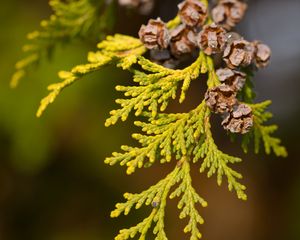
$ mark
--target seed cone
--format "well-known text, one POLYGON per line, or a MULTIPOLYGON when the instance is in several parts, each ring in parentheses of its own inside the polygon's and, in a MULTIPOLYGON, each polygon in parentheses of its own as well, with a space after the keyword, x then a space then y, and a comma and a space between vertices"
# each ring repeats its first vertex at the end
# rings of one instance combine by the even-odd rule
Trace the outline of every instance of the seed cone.
POLYGON ((222 26, 226 29, 229 30, 234 27, 241 21, 245 14, 247 8, 247 4, 241 1, 237 0, 220 0, 218 4, 212 11, 212 15, 213 21, 222 26))
POLYGON ((236 93, 231 87, 224 84, 222 84, 214 88, 210 89, 206 92, 205 97, 206 105, 215 113, 221 113, 230 112, 235 104, 237 103, 236 94, 236 93))
POLYGON ((182 22, 191 27, 197 27, 202 26, 205 22, 207 18, 207 9, 206 5, 198 0, 186 0, 184 1, 178 5, 179 11, 179 15, 182 21, 182 22))
POLYGON ((271 50, 267 45, 262 43, 258 41, 256 41, 253 43, 255 51, 254 53, 255 63, 258 68, 263 68, 267 66, 269 64, 271 56, 271 50))
POLYGON ((184 54, 187 54, 192 52, 196 47, 196 36, 195 32, 191 29, 187 28, 186 25, 183 24, 178 26, 178 27, 171 31, 170 36, 171 34, 171 51, 173 55, 178 57, 184 54))
POLYGON ((198 43, 199 47, 203 50, 205 54, 209 55, 219 53, 223 51, 225 47, 226 40, 225 36, 226 32, 223 28, 213 23, 213 24, 205 26, 198 36, 198 43))
POLYGON ((153 20, 155 19, 150 19, 147 25, 142 25, 140 29, 139 34, 140 39, 144 44, 146 48, 151 49, 163 49, 168 47, 170 40, 170 38, 168 30, 166 27, 165 23, 158 18, 159 19, 153 20))
POLYGON ((223 58, 229 68, 234 69, 240 67, 244 67, 248 66, 252 63, 254 56, 254 49, 253 44, 252 44, 245 40, 235 40, 230 44, 226 46, 223 56, 223 58))
POLYGON ((236 91, 240 91, 244 87, 246 80, 246 74, 242 72, 230 69, 231 68, 223 68, 217 70, 216 73, 221 83, 225 84, 231 87, 236 91))
POLYGON ((249 132, 253 126, 253 115, 252 110, 250 107, 245 104, 239 104, 234 106, 233 110, 229 113, 226 114, 225 118, 222 123, 223 128, 233 133, 238 133, 245 134, 249 132))

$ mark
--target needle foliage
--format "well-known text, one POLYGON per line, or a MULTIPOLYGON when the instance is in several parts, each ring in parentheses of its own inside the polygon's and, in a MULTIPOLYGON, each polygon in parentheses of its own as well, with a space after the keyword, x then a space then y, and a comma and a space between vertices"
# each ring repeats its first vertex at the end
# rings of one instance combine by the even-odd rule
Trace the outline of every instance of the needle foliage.
MULTIPOLYGON (((37 117, 41 116, 49 105, 53 102, 64 89, 92 72, 99 71, 107 65, 113 65, 131 73, 134 85, 126 86, 116 86, 116 90, 123 93, 124 98, 115 100, 119 107, 111 112, 105 123, 107 127, 116 124, 119 120, 126 121, 131 113, 139 118, 134 123, 141 131, 131 135, 138 143, 134 146, 122 145, 120 151, 105 159, 105 163, 112 165, 119 164, 125 168, 128 175, 141 168, 148 168, 156 164, 173 163, 174 169, 164 178, 140 193, 124 193, 124 203, 118 203, 112 212, 110 217, 117 217, 122 214, 128 215, 133 209, 138 209, 144 206, 149 208, 149 215, 135 226, 121 230, 115 239, 122 240, 133 238, 148 239, 147 235, 151 230, 157 240, 168 240, 165 230, 165 216, 166 206, 169 199, 178 199, 179 219, 188 219, 184 232, 189 234, 189 240, 196 240, 201 238, 199 227, 204 221, 200 213, 200 207, 206 207, 207 203, 196 191, 192 184, 191 168, 198 168, 201 173, 206 173, 208 178, 215 176, 218 185, 227 184, 229 190, 234 192, 240 200, 247 200, 246 187, 241 183, 242 175, 233 168, 234 164, 242 162, 241 158, 228 155, 215 143, 211 128, 211 119, 212 113, 203 99, 195 109, 184 113, 164 113, 170 101, 178 101, 182 103, 188 96, 187 92, 192 81, 199 81, 202 74, 206 76, 206 85, 208 89, 218 86, 220 82, 217 76, 212 58, 201 51, 195 61, 184 69, 169 69, 146 58, 146 49, 139 39, 124 35, 118 34, 107 37, 97 45, 97 50, 88 54, 88 63, 76 66, 69 71, 61 71, 59 75, 61 82, 48 86, 49 94, 43 99, 37 112, 37 117)), ((103 16, 98 11, 103 5, 102 1, 95 1, 83 0, 62 2, 57 0, 51 0, 50 4, 54 10, 54 15, 47 21, 42 22, 42 30, 29 35, 30 43, 24 47, 27 57, 16 65, 17 71, 13 78, 13 86, 23 76, 29 66, 38 61, 44 52, 49 53, 53 47, 62 42, 71 40, 77 37, 84 37, 93 33, 101 31, 103 27, 100 20, 103 16)), ((263 145, 266 154, 274 153, 276 156, 287 157, 287 151, 281 144, 281 140, 272 136, 277 129, 277 125, 267 125, 267 121, 272 118, 272 114, 266 111, 271 101, 253 104, 254 96, 251 71, 245 70, 248 77, 247 82, 239 98, 252 109, 254 117, 254 126, 250 133, 243 136, 242 147, 247 154, 249 146, 253 142, 255 153, 259 153, 263 145)), ((167 24, 168 28, 173 28, 181 22, 177 16, 167 24)))

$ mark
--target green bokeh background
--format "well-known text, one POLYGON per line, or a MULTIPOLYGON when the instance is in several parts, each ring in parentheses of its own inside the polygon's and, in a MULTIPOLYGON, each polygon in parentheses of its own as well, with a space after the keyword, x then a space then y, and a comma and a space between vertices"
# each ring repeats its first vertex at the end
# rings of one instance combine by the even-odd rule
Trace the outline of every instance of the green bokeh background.
MULTIPOLYGON (((46 85, 58 81, 57 72, 85 61, 87 52, 93 49, 95 45, 76 41, 67 46, 61 46, 57 48, 51 61, 44 60, 37 69, 27 76, 16 90, 9 89, 9 80, 12 73, 14 64, 20 56, 20 50, 27 33, 37 28, 40 20, 47 17, 51 13, 46 1, 30 0, 31 1, 10 0, 1 2, 0 11, 0 198, 0 240, 76 240, 113 239, 120 228, 129 226, 142 220, 149 212, 148 208, 119 219, 110 219, 109 214, 117 201, 121 201, 123 192, 138 192, 153 184, 166 174, 172 166, 156 166, 148 170, 142 170, 132 176, 126 176, 123 168, 106 166, 103 162, 104 158, 119 149, 119 145, 133 143, 129 136, 135 129, 129 121, 110 128, 105 128, 104 123, 109 111, 115 107, 114 99, 118 96, 114 89, 115 84, 130 83, 130 75, 110 67, 81 80, 66 90, 39 120, 35 116, 40 99, 47 94, 46 85)), ((193 169, 194 183, 198 191, 209 203, 209 207, 201 211, 206 221, 202 228, 204 239, 215 240, 219 239, 234 240, 300 239, 300 200, 299 127, 299 97, 291 94, 283 85, 281 95, 277 95, 276 89, 257 84, 257 89, 262 99, 276 94, 272 109, 275 113, 275 121, 281 125, 280 134, 288 148, 290 155, 288 159, 278 159, 262 155, 256 156, 252 154, 244 155, 237 144, 230 143, 222 130, 216 127, 217 142, 228 152, 242 157, 245 161, 236 167, 245 177, 244 182, 248 187, 249 200, 245 203, 237 200, 233 194, 228 192, 225 185, 221 188, 217 187, 215 179, 207 179, 199 174, 197 169, 193 169), (292 107, 284 104, 285 99, 294 99, 293 111, 282 111, 282 105, 288 109, 292 107)), ((119 10, 118 18, 127 20, 118 22, 115 31, 134 34, 146 18, 119 10)), ((179 222, 174 201, 168 206, 167 231, 171 239, 185 239, 182 234, 183 224, 179 222)), ((186 111, 196 104, 202 96, 197 89, 201 84, 195 84, 189 94, 192 100, 181 107, 175 104, 171 105, 172 110, 182 109, 186 111)), ((171 1, 160 1, 153 15, 164 14, 166 19, 177 6, 171 1), (167 9, 168 4, 173 4, 171 8, 167 9)), ((299 90, 299 70, 296 66, 295 71, 286 77, 288 84, 299 90)), ((251 12, 255 12, 258 1, 249 1, 254 4, 251 12)), ((247 32, 247 25, 241 25, 241 31, 247 32)), ((295 61, 300 64, 299 54, 295 61)), ((289 17, 286 10, 284 17, 289 17)))

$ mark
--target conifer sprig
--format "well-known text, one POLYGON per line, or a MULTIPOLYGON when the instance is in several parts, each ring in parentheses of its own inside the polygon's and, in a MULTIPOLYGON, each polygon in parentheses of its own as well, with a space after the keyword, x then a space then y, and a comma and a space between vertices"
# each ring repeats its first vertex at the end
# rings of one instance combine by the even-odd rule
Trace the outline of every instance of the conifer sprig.
POLYGON ((220 150, 218 148, 214 141, 214 139, 211 132, 211 128, 209 120, 209 115, 207 115, 206 120, 204 125, 205 129, 205 140, 199 141, 198 146, 194 150, 194 157, 193 161, 196 162, 200 159, 204 159, 201 165, 200 172, 203 173, 206 169, 208 170, 207 175, 209 178, 215 174, 217 175, 217 182, 219 186, 222 184, 224 175, 227 178, 228 188, 231 192, 233 190, 236 192, 239 199, 246 200, 247 196, 245 193, 246 187, 237 181, 237 180, 242 178, 242 175, 234 170, 227 165, 241 162, 242 159, 235 157, 229 155, 224 153, 220 150))
POLYGON ((182 170, 180 174, 181 183, 170 196, 170 199, 177 197, 181 198, 177 206, 181 211, 179 217, 180 219, 189 218, 188 224, 185 226, 184 231, 186 233, 190 233, 191 235, 190 239, 193 240, 201 239, 202 235, 199 230, 198 226, 203 224, 204 220, 199 213, 197 209, 197 204, 199 204, 203 207, 207 207, 208 205, 204 199, 200 197, 192 185, 192 179, 190 173, 190 165, 186 158, 182 158, 184 159, 180 163, 182 166, 182 170))
POLYGON ((181 92, 179 102, 182 103, 186 97, 186 93, 190 85, 191 81, 197 79, 201 73, 206 73, 207 69, 206 64, 206 58, 202 51, 194 63, 182 70, 177 70, 169 69, 148 60, 143 57, 139 57, 138 64, 145 71, 132 70, 134 74, 133 79, 134 82, 138 83, 138 86, 116 86, 116 90, 123 92, 127 99, 117 99, 116 102, 121 105, 121 109, 110 111, 111 117, 106 122, 106 127, 115 124, 119 119, 126 120, 131 111, 135 111, 135 116, 140 116, 146 106, 154 118, 156 116, 158 111, 165 111, 168 105, 170 99, 176 99, 176 95, 179 84, 182 83, 181 92))
MULTIPOLYGON (((116 86, 116 90, 124 93, 125 98, 115 100, 121 107, 110 112, 110 116, 106 121, 105 126, 114 125, 119 120, 125 121, 132 112, 141 118, 133 123, 142 131, 131 136, 138 141, 139 146, 121 146, 122 152, 114 152, 111 157, 105 158, 105 163, 112 165, 119 164, 127 168, 127 174, 133 174, 137 168, 149 167, 158 162, 163 163, 176 162, 174 170, 156 184, 138 194, 124 193, 125 202, 116 204, 116 209, 111 213, 111 217, 117 217, 123 213, 127 215, 133 208, 138 209, 144 205, 152 207, 149 216, 135 226, 121 230, 115 240, 125 240, 137 237, 141 240, 149 239, 148 232, 152 229, 156 240, 167 240, 165 229, 165 211, 168 198, 179 198, 178 207, 180 211, 179 219, 189 218, 184 232, 190 234, 190 240, 197 240, 201 238, 199 227, 204 221, 198 211, 198 206, 207 207, 206 201, 200 197, 192 185, 191 166, 196 164, 201 173, 207 171, 208 178, 216 175, 218 186, 226 179, 229 191, 235 191, 239 199, 246 200, 245 186, 239 182, 243 176, 230 166, 242 162, 241 158, 228 155, 215 143, 211 127, 211 114, 216 113, 223 117, 222 126, 230 132, 243 134, 242 148, 247 152, 249 143, 253 140, 255 153, 259 153, 261 142, 267 154, 274 152, 276 156, 287 157, 287 152, 279 139, 271 136, 277 129, 276 125, 264 125, 272 118, 272 114, 266 111, 271 102, 253 103, 255 97, 252 80, 254 65, 258 68, 264 67, 269 63, 271 52, 268 46, 258 41, 250 42, 224 30, 229 30, 243 18, 247 5, 239 0, 221 1, 212 11, 212 17, 209 17, 208 0, 187 0, 180 4, 178 15, 166 24, 159 19, 149 21, 147 25, 143 25, 139 33, 140 39, 120 34, 110 36, 98 44, 98 51, 89 53, 87 64, 79 65, 68 71, 59 72, 59 77, 64 81, 48 86, 50 94, 42 100, 36 116, 40 116, 49 104, 53 102, 63 89, 90 73, 110 64, 132 73, 135 86, 116 86), (197 108, 185 113, 163 113, 167 108, 170 101, 178 98, 180 104, 184 101, 192 81, 200 79, 200 74, 207 75, 206 85, 208 89, 197 108), (183 69, 171 69, 159 64, 145 56, 146 50, 167 51, 171 57, 176 58, 181 55, 198 51, 198 58, 189 66, 183 69), (211 54, 222 53, 226 68, 216 70, 211 54)), ((17 77, 21 76, 22 72, 17 73, 17 77)))
POLYGON ((269 155, 273 152, 277 157, 287 157, 288 155, 287 151, 285 147, 281 145, 281 139, 271 136, 278 130, 278 126, 274 124, 272 125, 265 125, 265 123, 273 117, 273 114, 267 111, 266 112, 267 107, 271 105, 272 102, 269 100, 261 103, 255 104, 250 105, 253 110, 254 118, 254 126, 253 131, 243 137, 242 146, 245 152, 248 153, 248 146, 251 140, 254 139, 254 151, 257 155, 260 151, 262 142, 264 146, 265 153, 269 155))
POLYGON ((109 29, 112 21, 112 6, 106 6, 105 0, 92 1, 90 0, 72 0, 68 1, 56 0, 50 0, 49 4, 53 11, 53 13, 49 19, 41 21, 41 29, 28 34, 27 37, 28 43, 23 46, 24 58, 17 62, 15 66, 15 72, 12 77, 10 84, 12 88, 17 86, 21 78, 23 78, 31 68, 37 64, 45 57, 50 57, 55 47, 61 44, 72 41, 77 38, 99 40, 105 29, 109 29))
POLYGON ((155 185, 152 186, 147 190, 139 194, 131 194, 127 193, 123 195, 128 200, 124 203, 120 203, 116 204, 116 209, 111 214, 112 217, 118 217, 121 213, 128 214, 132 208, 138 209, 144 205, 153 207, 151 214, 140 223, 133 227, 121 230, 115 239, 118 240, 124 240, 135 237, 139 232, 140 236, 139 239, 146 239, 146 234, 150 229, 152 224, 154 223, 153 234, 156 235, 156 240, 167 240, 164 224, 165 210, 168 198, 173 199, 178 196, 180 199, 177 206, 181 210, 179 218, 182 219, 188 217, 189 219, 188 223, 184 229, 184 233, 190 233, 191 235, 190 239, 196 240, 201 238, 201 234, 198 229, 198 225, 204 223, 203 219, 200 215, 197 208, 197 204, 199 204, 203 207, 207 207, 207 202, 197 194, 192 185, 192 180, 190 174, 190 165, 188 157, 183 157, 178 163, 173 171, 155 185), (173 186, 178 185, 176 189, 173 192, 169 192, 173 186))
POLYGON ((207 108, 204 101, 195 109, 188 113, 168 114, 159 114, 156 118, 150 117, 150 122, 135 121, 135 125, 142 128, 142 131, 146 134, 133 134, 132 137, 137 140, 138 140, 142 147, 121 146, 124 153, 113 153, 112 157, 106 159, 105 163, 112 165, 118 163, 122 166, 126 165, 128 174, 133 173, 138 168, 142 168, 143 166, 150 167, 157 159, 162 163, 170 162, 173 157, 178 160, 187 155, 190 155, 200 136, 200 135, 204 133, 203 129, 204 127, 204 118, 207 111, 207 108))
POLYGON ((139 40, 135 38, 118 34, 114 36, 108 36, 107 39, 98 44, 100 51, 94 52, 90 52, 88 56, 88 64, 79 65, 73 68, 70 72, 64 71, 59 72, 59 77, 64 80, 59 83, 53 84, 48 86, 48 90, 52 92, 42 100, 40 106, 37 112, 37 116, 40 117, 47 108, 49 104, 53 103, 56 98, 64 88, 72 84, 76 81, 89 74, 102 68, 103 66, 114 63, 119 67, 123 68, 124 70, 130 68, 131 65, 137 62, 137 58, 145 52, 145 48, 139 40))
MULTIPOLYGON (((197 194, 191 185, 190 166, 190 158, 195 164, 202 160, 200 167, 200 172, 208 171, 206 176, 210 177, 216 174, 218 185, 221 185, 225 176, 230 191, 234 190, 239 198, 246 201, 245 186, 238 181, 243 177, 228 165, 241 162, 240 158, 234 157, 222 152, 215 143, 211 131, 210 119, 211 113, 204 100, 192 111, 185 113, 159 113, 166 109, 170 99, 175 99, 179 84, 181 84, 181 93, 179 99, 180 104, 186 98, 185 94, 189 87, 191 81, 199 78, 200 74, 207 74, 207 85, 210 90, 221 84, 216 72, 212 58, 201 51, 196 61, 186 68, 177 70, 169 69, 153 62, 142 56, 146 51, 140 40, 128 36, 118 35, 108 37, 98 45, 99 51, 89 53, 88 64, 76 66, 69 72, 63 72, 59 74, 63 82, 49 86, 50 94, 42 102, 37 115, 40 116, 48 105, 53 102, 62 89, 91 72, 100 70, 104 65, 113 64, 131 72, 136 86, 116 86, 117 91, 122 91, 127 98, 116 100, 122 108, 110 112, 111 116, 106 122, 106 126, 115 124, 118 119, 126 120, 130 112, 135 111, 136 116, 142 116, 143 120, 135 122, 135 125, 141 128, 143 133, 136 133, 131 136, 139 142, 140 147, 122 146, 123 153, 115 153, 104 161, 110 165, 119 164, 127 167, 127 174, 132 174, 137 168, 148 167, 158 161, 162 163, 177 161, 177 167, 168 176, 147 190, 139 194, 125 194, 126 202, 117 205, 111 216, 116 217, 123 213, 127 215, 133 207, 140 208, 143 204, 148 205, 152 204, 153 209, 148 217, 135 226, 128 229, 123 229, 116 238, 117 240, 133 238, 139 234, 141 239, 146 239, 146 235, 153 225, 156 240, 167 240, 164 220, 167 197, 180 197, 178 207, 181 211, 180 218, 189 217, 189 222, 184 231, 191 234, 190 239, 199 240, 201 236, 198 226, 204 222, 195 207, 198 202, 204 207, 208 204, 197 194), (180 183, 174 192, 170 193, 171 188, 180 183)), ((258 152, 260 141, 264 142, 266 152, 270 153, 271 149, 279 156, 286 156, 286 149, 280 145, 280 140, 271 136, 277 127, 263 125, 272 115, 264 110, 269 106, 270 101, 262 103, 249 105, 253 111, 255 124, 253 131, 244 137, 242 146, 246 150, 252 136, 254 137, 255 147, 255 152, 258 152)), ((248 85, 244 96, 254 96, 252 86, 248 85)))

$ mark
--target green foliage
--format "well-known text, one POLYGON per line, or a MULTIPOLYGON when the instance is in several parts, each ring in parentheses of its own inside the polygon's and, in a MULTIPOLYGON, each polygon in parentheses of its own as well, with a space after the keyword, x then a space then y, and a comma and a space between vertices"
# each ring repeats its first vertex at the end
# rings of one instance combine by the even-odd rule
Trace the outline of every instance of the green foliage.
POLYGON ((239 95, 240 100, 241 100, 246 103, 252 104, 256 96, 256 93, 253 91, 254 85, 252 81, 252 79, 254 76, 254 74, 252 70, 248 68, 243 69, 243 70, 247 75, 245 85, 240 94, 239 95))
POLYGON ((166 110, 170 99, 176 99, 176 95, 179 84, 182 83, 181 88, 181 92, 179 102, 182 103, 186 97, 186 93, 189 88, 191 81, 197 80, 200 74, 204 74, 208 72, 209 77, 208 78, 207 84, 212 87, 219 84, 218 80, 213 67, 212 59, 201 52, 200 53, 197 59, 194 63, 182 70, 179 69, 175 70, 166 68, 150 61, 141 56, 138 59, 138 64, 144 71, 137 70, 132 68, 134 82, 138 83, 138 86, 116 86, 116 90, 123 92, 125 96, 131 98, 123 99, 117 99, 116 102, 121 105, 121 109, 110 111, 111 117, 107 119, 105 125, 107 126, 114 125, 120 118, 123 122, 127 119, 130 112, 135 111, 135 115, 137 116, 141 115, 145 108, 148 107, 148 111, 151 111, 152 116, 154 119, 158 111, 162 112, 166 110))
POLYGON ((59 72, 59 77, 64 80, 59 83, 53 84, 47 87, 49 91, 51 91, 49 95, 43 99, 42 99, 40 107, 37 112, 37 116, 40 117, 49 104, 53 102, 63 89, 78 80, 82 77, 92 72, 96 71, 100 69, 104 66, 109 64, 114 63, 118 66, 124 69, 128 69, 131 65, 137 62, 138 56, 144 53, 145 49, 141 42, 137 39, 127 36, 118 34, 114 36, 110 36, 105 40, 98 45, 99 51, 95 52, 89 52, 88 58, 89 64, 79 65, 73 68, 70 72, 64 71, 59 72))
POLYGON ((133 194, 127 193, 123 195, 127 201, 124 203, 120 203, 116 205, 116 209, 111 214, 112 217, 117 217, 123 213, 127 215, 134 206, 137 210, 143 205, 151 205, 152 209, 151 214, 140 223, 133 227, 121 230, 119 234, 115 239, 118 240, 133 238, 138 234, 140 234, 139 239, 146 239, 146 235, 150 229, 153 223, 155 224, 153 232, 156 236, 155 240, 168 240, 164 228, 164 223, 165 209, 168 198, 172 199, 179 196, 181 198, 177 206, 181 211, 179 215, 180 219, 189 218, 188 223, 184 229, 184 233, 190 233, 191 235, 190 240, 196 240, 201 238, 201 234, 198 229, 198 225, 204 223, 203 219, 200 215, 197 209, 197 204, 199 204, 203 207, 207 207, 207 202, 198 195, 192 185, 192 180, 190 174, 190 168, 189 159, 185 157, 182 157, 178 164, 172 172, 156 184, 152 186, 147 190, 139 194, 133 194), (177 186, 173 192, 171 192, 171 188, 175 186, 176 184, 177 186))
MULTIPOLYGON (((194 109, 187 113, 162 113, 167 107, 170 99, 176 99, 177 90, 181 85, 181 92, 179 98, 180 103, 184 101, 191 81, 199 79, 199 74, 207 74, 207 86, 211 88, 220 84, 215 72, 212 59, 201 52, 195 62, 186 68, 177 70, 168 69, 149 60, 142 56, 146 50, 138 39, 122 35, 109 36, 109 37, 98 45, 99 51, 89 53, 88 64, 76 66, 69 72, 60 72, 59 76, 64 80, 60 83, 48 86, 51 93, 43 99, 37 114, 39 117, 49 104, 53 102, 63 89, 89 73, 100 69, 107 64, 113 64, 132 73, 135 86, 117 86, 116 90, 124 92, 126 99, 117 99, 116 102, 121 105, 120 109, 111 111, 111 117, 107 119, 106 126, 114 124, 120 119, 125 121, 131 112, 135 112, 135 116, 142 116, 142 121, 136 121, 135 125, 141 128, 142 133, 136 133, 131 136, 139 142, 140 147, 129 146, 125 145, 121 147, 123 152, 119 153, 115 152, 104 162, 110 165, 120 164, 122 166, 126 166, 128 174, 132 174, 138 168, 149 167, 158 161, 162 163, 176 161, 176 168, 165 178, 147 190, 139 194, 124 194, 126 202, 118 204, 110 216, 117 217, 122 213, 128 214, 133 207, 138 208, 152 204, 152 210, 149 216, 135 226, 128 229, 121 230, 119 234, 115 239, 120 240, 133 238, 139 234, 139 239, 146 239, 146 235, 152 227, 157 240, 167 240, 164 225, 165 208, 168 198, 180 197, 178 207, 181 211, 180 218, 189 217, 189 222, 184 231, 191 234, 190 239, 200 239, 201 235, 198 226, 204 222, 196 208, 197 202, 204 207, 208 204, 197 194, 191 183, 190 165, 202 161, 199 167, 201 172, 207 171, 208 178, 216 174, 218 186, 222 184, 223 178, 227 179, 228 188, 235 191, 239 199, 246 200, 245 186, 238 181, 243 177, 228 165, 242 162, 240 158, 231 156, 221 151, 216 144, 212 135, 210 121, 211 114, 204 100, 194 109), (173 193, 169 193, 174 186, 178 186, 173 193)), ((278 127, 262 125, 273 115, 265 111, 270 102, 249 105, 253 109, 255 126, 252 132, 244 137, 242 145, 246 152, 252 136, 255 143, 255 152, 259 152, 259 145, 262 140, 268 155, 273 150, 277 156, 286 156, 287 152, 280 144, 280 140, 270 136, 278 127)), ((247 87, 248 97, 254 97, 250 83, 247 87)))
POLYGON ((266 154, 271 154, 272 151, 278 157, 287 157, 288 153, 285 147, 281 145, 281 140, 272 136, 273 133, 277 131, 278 127, 277 125, 263 125, 273 117, 272 113, 266 111, 266 109, 271 103, 271 101, 267 101, 257 104, 249 105, 252 107, 254 116, 254 126, 253 131, 248 134, 244 136, 242 144, 243 149, 247 154, 248 150, 248 146, 251 140, 254 139, 254 150, 257 155, 260 150, 261 143, 263 143, 265 150, 266 154))
POLYGON ((28 43, 23 46, 24 58, 17 62, 15 66, 16 70, 11 80, 11 87, 16 87, 20 81, 34 65, 38 64, 43 57, 50 57, 53 50, 58 44, 66 43, 78 38, 91 39, 100 39, 102 32, 106 29, 111 28, 113 18, 112 17, 112 6, 108 7, 105 7, 105 0, 100 0, 96 1, 92 0, 70 0, 66 1, 58 0, 50 0, 49 4, 54 12, 48 20, 43 20, 41 23, 41 30, 33 32, 27 35, 28 43))
POLYGON ((106 122, 106 127, 116 123, 119 119, 126 120, 130 112, 134 110, 137 117, 143 112, 145 107, 148 107, 148 110, 152 112, 153 117, 157 116, 158 108, 163 111, 167 108, 170 98, 175 99, 178 86, 182 81, 180 100, 180 103, 184 101, 186 94, 192 80, 198 79, 201 69, 204 74, 208 69, 200 67, 206 64, 206 57, 201 53, 196 61, 188 67, 182 70, 176 70, 168 69, 162 66, 148 60, 143 57, 139 57, 138 64, 145 71, 141 71, 133 69, 133 81, 139 84, 136 86, 117 86, 115 90, 124 92, 124 95, 129 99, 117 99, 116 102, 121 105, 120 109, 112 111, 111 116, 106 122))
POLYGON ((219 187, 222 183, 223 179, 224 174, 227 179, 228 183, 228 187, 230 191, 235 190, 239 199, 246 200, 247 196, 245 193, 246 187, 238 182, 237 179, 241 179, 242 175, 232 169, 228 165, 228 163, 234 164, 243 161, 239 158, 233 157, 220 151, 215 143, 211 133, 209 121, 207 120, 204 125, 205 125, 205 141, 199 141, 198 145, 194 151, 195 156, 194 158, 194 162, 197 162, 200 158, 204 160, 201 165, 200 172, 204 172, 207 168, 208 170, 207 176, 210 177, 214 174, 217 174, 217 180, 219 187))
MULTIPOLYGON (((131 112, 141 119, 134 124, 141 129, 141 133, 136 133, 131 136, 138 141, 139 146, 129 146, 125 145, 121 147, 122 152, 114 152, 111 157, 105 158, 105 163, 112 165, 119 164, 126 167, 128 175, 134 173, 137 168, 150 167, 157 162, 162 163, 176 162, 176 168, 163 179, 148 189, 138 194, 124 194, 126 201, 118 204, 110 216, 117 217, 123 213, 127 215, 133 208, 138 209, 144 205, 152 207, 151 214, 135 226, 120 231, 115 240, 124 240, 137 237, 141 240, 145 239, 151 228, 157 240, 167 240, 165 229, 165 210, 168 198, 179 198, 178 207, 180 211, 180 218, 190 218, 184 230, 185 233, 190 233, 190 240, 196 240, 202 238, 198 227, 204 222, 197 209, 198 205, 206 208, 207 204, 193 188, 190 170, 192 164, 197 165, 201 173, 207 171, 208 178, 216 175, 218 186, 226 179, 229 191, 234 191, 239 199, 246 200, 247 196, 245 192, 246 188, 240 181, 243 176, 230 166, 243 160, 225 153, 216 145, 211 129, 211 113, 204 100, 194 109, 186 113, 163 113, 167 108, 170 101, 177 99, 181 103, 185 100, 191 82, 199 80, 201 74, 206 74, 207 78, 206 84, 209 89, 219 85, 220 81, 217 76, 212 58, 200 51, 197 59, 189 66, 183 69, 170 69, 150 61, 144 55, 147 51, 140 40, 129 36, 116 34, 99 43, 97 51, 88 53, 88 63, 74 67, 71 71, 63 71, 58 74, 62 81, 47 87, 50 92, 42 101, 36 116, 41 116, 49 104, 53 102, 63 89, 92 72, 97 71, 110 64, 132 73, 134 86, 116 86, 116 90, 124 93, 125 98, 115 100, 121 107, 110 112, 110 116, 106 121, 105 126, 115 125, 118 120, 126 121, 131 112)), ((38 33, 36 39, 38 48, 32 54, 40 53, 45 50, 49 51, 49 41, 54 44, 62 39, 70 39, 76 36, 86 36, 88 31, 93 33, 96 9, 93 5, 93 13, 89 14, 77 24, 76 18, 82 14, 83 6, 79 7, 80 3, 87 7, 87 0, 69 1, 65 3, 52 0, 57 17, 44 24, 45 32, 38 33), (39 45, 41 40, 45 40, 46 45, 39 45)), ((263 124, 273 116, 265 109, 270 105, 270 101, 257 104, 253 104, 254 97, 253 86, 251 81, 252 73, 249 69, 242 69, 248 76, 246 85, 238 98, 252 108, 254 116, 254 126, 252 131, 243 137, 242 146, 246 153, 250 142, 254 138, 255 153, 259 153, 261 141, 264 145, 266 154, 273 152, 278 156, 287 157, 287 151, 281 144, 280 140, 271 136, 277 129, 276 125, 267 126, 263 124)), ((167 23, 167 28, 174 28, 181 22, 178 16, 167 23)), ((28 64, 21 65, 16 74, 16 79, 22 75, 28 64)), ((37 60, 30 55, 30 64, 37 60)))
POLYGON ((203 122, 207 109, 204 102, 194 110, 189 113, 167 114, 160 114, 155 118, 151 118, 150 123, 138 121, 136 121, 134 125, 141 127, 145 135, 141 134, 133 134, 133 138, 139 141, 142 147, 121 146, 124 153, 113 153, 113 156, 105 160, 106 163, 112 165, 119 163, 123 166, 127 166, 127 173, 129 174, 133 173, 136 169, 145 166, 150 167, 157 159, 161 163, 170 162, 173 157, 178 160, 190 153, 196 144, 199 137, 203 132, 203 122))

